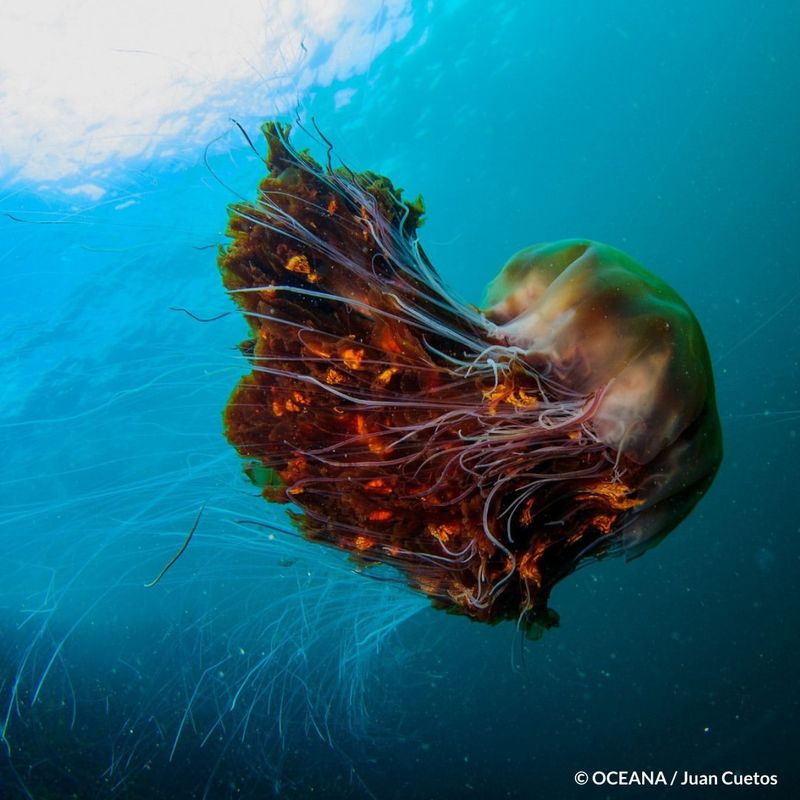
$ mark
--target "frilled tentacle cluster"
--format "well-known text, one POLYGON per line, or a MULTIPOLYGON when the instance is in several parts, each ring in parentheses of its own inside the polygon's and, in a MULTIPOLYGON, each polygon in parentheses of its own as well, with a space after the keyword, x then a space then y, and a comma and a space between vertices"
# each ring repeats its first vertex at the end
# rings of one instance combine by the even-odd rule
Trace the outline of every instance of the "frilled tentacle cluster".
POLYGON ((408 202, 386 177, 318 165, 307 152, 297 152, 288 141, 288 127, 266 124, 268 172, 254 202, 232 205, 228 234, 233 240, 219 258, 224 283, 249 322, 250 338, 240 346, 253 368, 236 387, 225 412, 226 436, 246 460, 246 469, 270 501, 290 503, 296 524, 307 538, 346 550, 361 564, 387 564, 437 605, 488 623, 513 617, 530 629, 552 624, 557 617, 546 608, 551 587, 590 552, 595 556, 614 548, 614 533, 625 514, 640 503, 632 489, 636 466, 628 463, 623 482, 620 459, 592 433, 591 419, 601 394, 582 395, 564 386, 550 364, 509 345, 479 310, 452 299, 415 237, 423 212, 422 201, 408 202))

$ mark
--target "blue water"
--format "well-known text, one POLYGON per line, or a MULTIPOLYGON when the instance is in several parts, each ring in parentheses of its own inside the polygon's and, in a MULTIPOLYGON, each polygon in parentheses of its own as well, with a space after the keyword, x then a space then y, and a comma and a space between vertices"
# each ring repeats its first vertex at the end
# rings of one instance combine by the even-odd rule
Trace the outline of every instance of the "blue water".
MULTIPOLYGON (((648 770, 776 774, 777 787, 726 789, 743 797, 798 797, 798 574, 797 453, 800 424, 800 274, 797 269, 800 168, 800 13, 795 3, 709 2, 548 2, 512 3, 446 2, 414 5, 412 28, 349 78, 297 91, 297 114, 316 121, 347 164, 388 174, 411 194, 422 193, 429 213, 420 238, 447 284, 472 303, 512 252, 534 243, 579 235, 619 246, 668 281, 692 305, 706 333, 715 369, 727 454, 715 484, 691 516, 657 548, 635 562, 608 561, 579 571, 556 588, 551 601, 563 623, 537 643, 523 644, 513 625, 483 626, 429 609, 423 598, 355 574, 343 556, 291 537, 237 524, 243 518, 282 520, 254 494, 222 432, 221 410, 245 366, 234 347, 246 331, 238 314, 201 324, 174 307, 208 318, 232 309, 215 268, 216 246, 225 241, 226 203, 252 194, 263 168, 230 122, 200 146, 114 163, 102 198, 93 201, 6 174, 0 187, 0 339, 3 356, 0 423, 0 797, 491 798, 673 797, 682 789, 575 786, 576 770, 648 770), (203 503, 206 511, 187 551, 156 587, 144 589, 179 547, 203 503)), ((258 114, 231 101, 230 111, 257 140, 258 114)), ((694 796, 721 797, 720 787, 691 790, 694 796)))

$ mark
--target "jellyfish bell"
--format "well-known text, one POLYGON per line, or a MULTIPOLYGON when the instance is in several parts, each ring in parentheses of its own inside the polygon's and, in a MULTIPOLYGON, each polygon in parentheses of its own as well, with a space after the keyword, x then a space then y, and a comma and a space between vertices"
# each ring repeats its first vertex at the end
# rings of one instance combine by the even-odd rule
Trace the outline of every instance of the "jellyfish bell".
POLYGON ((722 453, 709 358, 699 325, 682 299, 664 283, 614 248, 579 240, 532 247, 514 256, 489 287, 485 312, 459 301, 446 289, 415 235, 425 209, 420 200, 409 202, 387 177, 317 162, 290 144, 288 127, 267 123, 268 171, 255 200, 230 206, 229 247, 219 256, 223 282, 249 322, 250 336, 240 347, 251 367, 233 393, 225 413, 226 432, 268 500, 289 504, 294 522, 306 538, 343 549, 363 566, 387 566, 437 606, 487 623, 512 618, 530 629, 552 625, 556 618, 546 605, 553 586, 588 559, 618 553, 637 555, 658 541, 689 512, 711 483, 722 453))
POLYGON ((569 240, 529 247, 512 256, 486 291, 486 316, 498 325, 496 335, 520 347, 528 358, 546 359, 563 384, 581 393, 602 395, 590 425, 597 438, 618 454, 643 467, 638 495, 644 502, 633 513, 624 534, 628 555, 638 554, 668 533, 691 509, 710 485, 721 459, 721 430, 715 404, 714 383, 709 354, 700 325, 687 304, 669 285, 614 247, 586 240, 569 240))

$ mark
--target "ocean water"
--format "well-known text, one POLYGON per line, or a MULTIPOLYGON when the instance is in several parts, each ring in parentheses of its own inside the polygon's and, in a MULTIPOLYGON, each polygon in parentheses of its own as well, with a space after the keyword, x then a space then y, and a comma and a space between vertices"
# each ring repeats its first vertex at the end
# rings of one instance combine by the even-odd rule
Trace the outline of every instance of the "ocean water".
MULTIPOLYGON (((800 9, 792 2, 586 2, 267 3, 231 27, 222 4, 129 11, 120 3, 3 12, 0 110, 5 121, 0 169, 0 349, 0 798, 546 798, 702 796, 796 797, 798 720, 798 431, 800 427, 800 274, 797 268, 800 168, 800 9), (401 586, 367 580, 340 554, 241 520, 286 521, 257 496, 222 433, 221 409, 246 366, 236 349, 246 326, 234 310, 215 265, 230 202, 253 195, 263 168, 242 131, 263 154, 257 124, 274 117, 319 126, 349 166, 383 173, 427 203, 421 242, 454 293, 473 304, 510 254, 535 242, 585 236, 619 246, 666 280, 691 304, 705 331, 714 364, 726 457, 712 490, 673 534, 639 560, 594 563, 557 585, 551 600, 562 625, 527 643, 511 623, 490 627, 439 612, 401 586), (712 787, 577 785, 575 773, 619 770, 777 775, 777 786, 712 787), (202 505, 204 511, 188 549, 155 587, 145 588, 183 543, 202 505)), ((297 132, 320 158, 325 149, 297 132)))

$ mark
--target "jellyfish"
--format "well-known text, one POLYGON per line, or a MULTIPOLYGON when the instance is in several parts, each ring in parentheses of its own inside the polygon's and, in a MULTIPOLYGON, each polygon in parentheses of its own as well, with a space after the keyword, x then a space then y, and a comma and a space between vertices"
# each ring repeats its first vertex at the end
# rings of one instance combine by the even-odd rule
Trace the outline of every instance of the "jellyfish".
POLYGON ((345 550, 366 575, 405 582, 439 608, 490 624, 511 618, 531 634, 559 623, 548 602, 553 586, 587 562, 614 555, 635 558, 654 546, 684 519, 711 485, 723 451, 710 357, 699 323, 683 299, 662 280, 613 247, 580 238, 532 246, 514 255, 489 285, 482 309, 462 302, 447 289, 416 236, 425 211, 421 198, 411 201, 387 177, 332 164, 330 145, 325 166, 291 143, 289 125, 265 123, 267 173, 254 200, 229 206, 228 245, 218 257, 223 282, 247 321, 250 336, 239 346, 249 365, 223 412, 226 436, 244 460, 244 470, 270 502, 287 504, 292 523, 306 539, 345 550))

